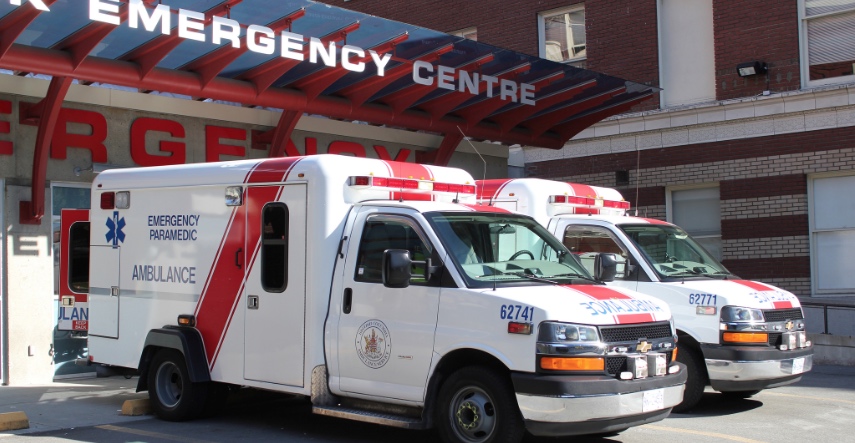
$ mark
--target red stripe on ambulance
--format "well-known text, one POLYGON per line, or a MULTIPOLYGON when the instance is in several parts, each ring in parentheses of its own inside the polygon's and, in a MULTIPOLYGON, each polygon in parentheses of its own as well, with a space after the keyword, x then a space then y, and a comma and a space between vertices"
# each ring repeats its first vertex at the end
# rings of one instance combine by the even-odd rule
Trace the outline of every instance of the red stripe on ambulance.
MULTIPOLYGON (((761 283, 747 280, 732 280, 732 282, 748 287, 756 291, 763 292, 771 292, 775 291, 773 288, 761 283)), ((793 305, 791 301, 772 301, 773 305, 775 309, 786 309, 793 308, 793 305)))
MULTIPOLYGON (((609 288, 605 286, 583 285, 562 285, 563 288, 581 293, 596 301, 623 300, 636 300, 631 297, 621 292, 609 288)), ((616 324, 627 324, 649 322, 656 321, 655 316, 651 313, 628 313, 624 314, 616 313, 611 313, 616 324)))
MULTIPOLYGON (((247 226, 247 202, 234 209, 196 309, 197 328, 201 333, 209 366, 213 367, 242 293, 245 283, 245 271, 251 268, 245 257, 254 258, 255 250, 251 255, 243 250, 248 229, 260 229, 259 213, 251 215, 249 222, 258 226, 251 228, 247 226), (242 266, 238 267, 234 261, 244 257, 242 266)), ((284 181, 299 159, 286 157, 261 161, 253 167, 245 179, 244 183, 267 183, 284 181)), ((278 195, 272 191, 271 197, 278 195)))
POLYGON ((477 192, 477 199, 487 199, 492 200, 498 198, 504 187, 505 187, 514 180, 508 179, 492 179, 488 180, 484 180, 477 182, 480 186, 477 192))
MULTIPOLYGON (((423 165, 414 163, 390 161, 385 161, 392 177, 399 178, 421 180, 434 180, 433 172, 423 165)), ((397 200, 401 199, 409 201, 431 201, 435 198, 431 194, 419 193, 391 192, 391 200, 397 200)))

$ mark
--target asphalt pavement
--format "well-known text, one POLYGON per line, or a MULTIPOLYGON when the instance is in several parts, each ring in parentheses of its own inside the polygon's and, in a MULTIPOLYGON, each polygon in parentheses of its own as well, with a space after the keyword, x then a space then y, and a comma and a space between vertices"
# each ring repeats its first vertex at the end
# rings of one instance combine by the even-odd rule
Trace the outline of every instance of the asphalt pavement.
MULTIPOLYGON (((29 420, 30 428, 0 432, 0 443, 25 442, 31 443, 73 441, 103 442, 124 441, 169 442, 229 442, 248 438, 255 441, 373 442, 388 441, 434 442, 434 433, 406 431, 312 415, 305 400, 251 390, 241 391, 229 401, 229 405, 220 416, 194 422, 172 423, 154 419, 151 415, 121 416, 122 405, 126 400, 145 399, 148 393, 135 393, 137 378, 114 377, 71 380, 43 386, 0 387, 0 414, 24 412, 29 420)), ((572 439, 579 442, 609 442, 638 443, 671 439, 686 439, 699 442, 735 441, 745 443, 793 440, 824 441, 854 441, 849 430, 855 428, 855 367, 845 366, 816 365, 797 384, 765 391, 753 398, 734 402, 708 389, 701 406, 687 414, 673 414, 664 421, 628 430, 618 436, 572 439)), ((550 442, 559 440, 530 438, 526 442, 550 442)))

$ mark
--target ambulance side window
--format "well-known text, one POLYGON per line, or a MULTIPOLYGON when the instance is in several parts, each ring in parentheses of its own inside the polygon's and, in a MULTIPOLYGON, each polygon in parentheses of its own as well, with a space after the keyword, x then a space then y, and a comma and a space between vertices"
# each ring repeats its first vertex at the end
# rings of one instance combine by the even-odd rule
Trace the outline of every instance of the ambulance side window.
POLYGON ((626 277, 626 266, 628 255, 627 251, 612 237, 608 230, 600 227, 592 226, 568 225, 564 232, 562 242, 570 251, 577 255, 581 262, 590 273, 594 274, 594 262, 595 258, 598 253, 613 253, 617 255, 618 261, 616 279, 622 279, 626 277))
POLYGON ((261 285, 268 292, 282 292, 287 288, 288 254, 289 212, 287 206, 282 203, 272 203, 265 205, 262 214, 261 257, 261 285))
POLYGON ((68 245, 69 249, 68 284, 71 290, 77 293, 88 293, 89 289, 89 274, 90 222, 77 222, 72 224, 69 230, 69 240, 68 245))
MULTIPOLYGON (((410 259, 414 261, 423 261, 431 255, 432 250, 419 234, 413 221, 399 216, 378 216, 369 217, 363 230, 358 253, 356 271, 354 280, 359 282, 374 283, 382 283, 382 273, 381 268, 384 251, 388 249, 407 249, 410 253, 410 259)), ((418 276, 424 270, 414 267, 412 285, 425 285, 429 282, 418 276)))

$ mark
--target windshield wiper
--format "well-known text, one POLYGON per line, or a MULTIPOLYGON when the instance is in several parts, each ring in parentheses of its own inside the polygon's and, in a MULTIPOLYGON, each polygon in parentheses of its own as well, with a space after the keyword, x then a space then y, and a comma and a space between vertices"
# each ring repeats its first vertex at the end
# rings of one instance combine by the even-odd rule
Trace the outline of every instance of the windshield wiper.
POLYGON ((528 274, 521 272, 507 273, 506 271, 505 275, 512 275, 526 278, 532 280, 544 282, 556 285, 559 285, 560 283, 555 281, 539 277, 532 274, 528 274))
POLYGON ((561 274, 557 274, 550 276, 550 278, 559 277, 572 277, 577 278, 596 283, 601 283, 595 279, 576 273, 563 273, 561 274))

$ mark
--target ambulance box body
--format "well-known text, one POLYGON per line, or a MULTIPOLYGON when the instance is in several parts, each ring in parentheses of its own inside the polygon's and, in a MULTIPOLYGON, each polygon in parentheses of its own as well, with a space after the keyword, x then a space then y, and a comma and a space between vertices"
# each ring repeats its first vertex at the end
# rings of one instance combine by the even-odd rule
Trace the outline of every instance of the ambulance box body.
POLYGON ((676 410, 688 409, 699 400, 705 385, 732 396, 745 397, 764 389, 795 382, 812 367, 813 348, 806 338, 804 317, 798 298, 788 291, 763 283, 741 279, 732 274, 680 227, 659 220, 626 216, 629 205, 615 189, 537 179, 507 179, 478 181, 479 203, 531 215, 572 252, 586 268, 593 269, 595 256, 604 253, 615 254, 619 263, 616 277, 608 286, 628 289, 656 297, 669 305, 674 316, 679 336, 678 360, 686 363, 690 368, 684 402, 676 410))
POLYGON ((538 435, 566 435, 616 431, 664 418, 682 399, 685 376, 682 365, 672 361, 676 337, 668 307, 659 300, 621 288, 610 288, 594 280, 560 243, 532 218, 476 204, 473 177, 459 169, 330 155, 314 156, 104 171, 93 181, 89 258, 89 358, 91 362, 140 373, 139 390, 148 390, 156 415, 171 420, 191 419, 219 400, 225 386, 247 386, 311 397, 315 413, 409 428, 437 427, 445 441, 488 441, 500 434, 519 440, 526 429, 538 435), (628 361, 651 361, 650 369, 632 372, 628 361))

